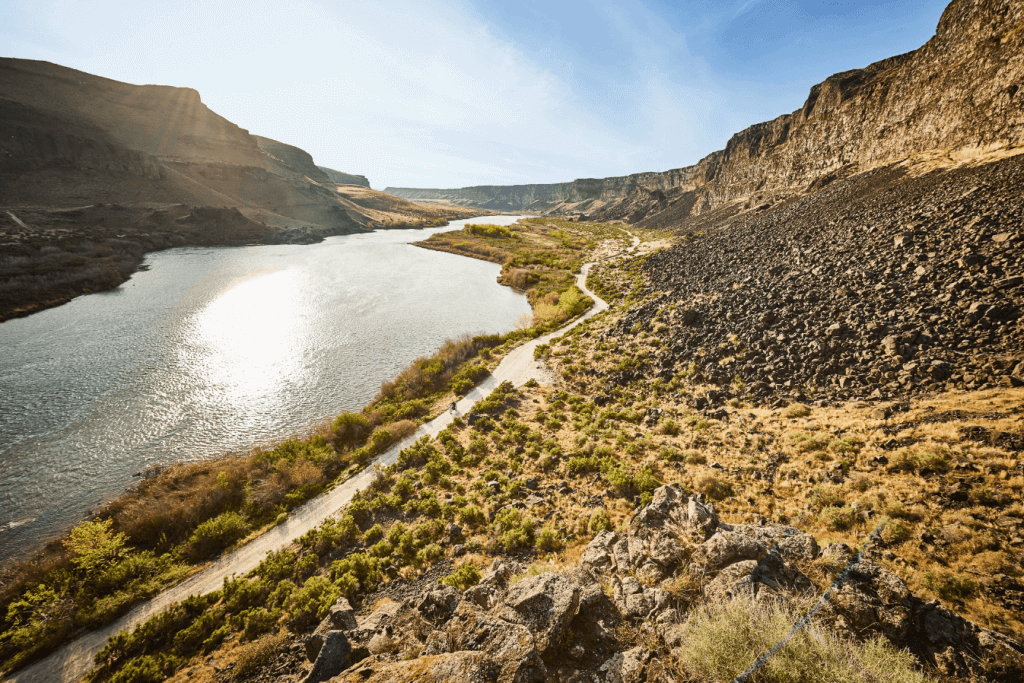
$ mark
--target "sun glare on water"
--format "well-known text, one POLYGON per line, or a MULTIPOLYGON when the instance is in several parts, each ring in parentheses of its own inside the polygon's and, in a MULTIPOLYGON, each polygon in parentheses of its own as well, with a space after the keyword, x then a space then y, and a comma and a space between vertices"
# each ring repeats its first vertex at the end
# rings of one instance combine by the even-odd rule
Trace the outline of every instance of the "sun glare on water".
POLYGON ((246 280, 217 297, 196 316, 193 350, 200 356, 192 359, 198 370, 206 374, 207 381, 218 389, 219 399, 236 408, 243 410, 254 402, 269 400, 281 389, 283 383, 297 372, 302 361, 306 319, 307 297, 301 286, 302 277, 295 270, 286 270, 246 280))

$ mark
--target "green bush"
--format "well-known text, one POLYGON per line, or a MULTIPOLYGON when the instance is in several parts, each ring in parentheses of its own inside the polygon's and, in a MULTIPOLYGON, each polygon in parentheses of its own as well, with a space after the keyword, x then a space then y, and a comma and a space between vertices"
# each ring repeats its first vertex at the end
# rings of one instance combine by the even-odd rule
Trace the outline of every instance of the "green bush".
POLYGON ((546 524, 536 536, 535 543, 535 547, 542 552, 553 552, 561 549, 563 545, 560 535, 551 527, 546 524))
POLYGON ((945 571, 926 572, 924 585, 941 598, 949 602, 961 602, 974 595, 977 589, 977 585, 974 580, 963 574, 955 574, 945 571))
POLYGON ((244 617, 244 622, 243 635, 248 640, 253 640, 263 635, 273 631, 282 614, 279 609, 269 610, 263 607, 261 607, 248 611, 244 617))
POLYGON ((229 511, 199 525, 191 535, 187 542, 186 554, 192 558, 198 559, 207 557, 222 550, 247 535, 249 528, 245 518, 237 512, 229 511))
POLYGON ((109 679, 111 683, 158 683, 166 678, 163 668, 156 658, 147 655, 130 661, 124 668, 120 670, 109 679))
POLYGON ((326 578, 318 575, 309 578, 300 590, 291 596, 288 613, 289 617, 289 627, 296 631, 303 631, 308 630, 314 626, 326 616, 330 607, 341 595, 341 590, 326 578))
POLYGON ((533 546, 536 521, 514 508, 507 508, 500 511, 495 518, 493 525, 496 535, 495 543, 506 552, 513 552, 525 549, 533 546))
POLYGON ((463 227, 463 231, 469 234, 478 236, 505 239, 512 239, 517 237, 515 233, 507 226, 484 224, 468 224, 463 227))
POLYGON ((469 363, 462 366, 453 376, 449 384, 449 389, 458 395, 464 395, 478 383, 490 374, 486 367, 475 363, 469 363))
POLYGON ((605 509, 598 509, 591 513, 588 524, 590 532, 595 535, 603 531, 612 531, 614 527, 605 509))
POLYGON ((882 519, 880 534, 883 541, 888 544, 896 544, 901 543, 910 539, 911 535, 910 531, 904 526, 895 520, 886 517, 882 519))
POLYGON ((858 522, 857 512, 848 506, 839 507, 831 506, 823 508, 819 515, 819 519, 826 528, 833 531, 848 530, 858 522))
POLYGON ((477 505, 470 505, 459 510, 456 516, 457 521, 462 525, 474 529, 486 524, 487 518, 483 511, 477 505))
POLYGON ((90 572, 111 564, 116 561, 122 552, 127 539, 123 533, 112 533, 111 528, 113 520, 108 519, 103 521, 84 521, 71 530, 68 538, 62 543, 71 556, 71 564, 86 572, 90 572))
POLYGON ((441 584, 454 587, 460 590, 465 590, 479 583, 481 576, 480 570, 475 566, 471 564, 466 564, 448 576, 438 579, 441 584))
POLYGON ((397 469, 402 470, 421 467, 427 463, 429 459, 437 455, 436 447, 433 444, 429 435, 425 435, 417 440, 415 443, 404 449, 399 454, 396 465, 397 469))

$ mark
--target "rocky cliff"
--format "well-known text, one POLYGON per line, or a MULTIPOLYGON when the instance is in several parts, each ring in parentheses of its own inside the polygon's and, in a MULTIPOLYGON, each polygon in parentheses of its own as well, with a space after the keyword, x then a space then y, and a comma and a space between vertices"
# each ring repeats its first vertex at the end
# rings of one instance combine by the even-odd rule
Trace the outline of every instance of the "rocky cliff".
POLYGON ((323 172, 331 181, 338 184, 355 185, 370 188, 369 181, 365 176, 341 172, 327 167, 319 166, 319 170, 323 172))
MULTIPOLYGON (((233 208, 274 232, 289 231, 286 240, 305 240, 369 229, 377 225, 407 223, 437 216, 439 211, 364 193, 355 196, 337 191, 340 183, 321 170, 306 151, 278 141, 254 135, 208 109, 195 89, 122 83, 45 62, 0 58, 0 202, 9 207, 42 206, 69 207, 98 202, 128 205, 140 202, 233 208)), ((345 183, 368 186, 365 178, 343 174, 345 183)))
POLYGON ((918 50, 834 75, 812 88, 804 105, 792 113, 748 128, 731 137, 725 148, 688 167, 662 172, 544 185, 463 188, 456 190, 423 190, 387 187, 386 192, 417 201, 433 200, 512 211, 586 214, 593 218, 638 221, 664 213, 663 219, 677 219, 739 201, 769 202, 826 184, 834 179, 935 149, 950 160, 999 148, 1013 148, 1024 142, 1024 110, 1019 89, 1024 80, 1024 5, 1008 0, 954 0, 943 13, 934 37, 918 50))

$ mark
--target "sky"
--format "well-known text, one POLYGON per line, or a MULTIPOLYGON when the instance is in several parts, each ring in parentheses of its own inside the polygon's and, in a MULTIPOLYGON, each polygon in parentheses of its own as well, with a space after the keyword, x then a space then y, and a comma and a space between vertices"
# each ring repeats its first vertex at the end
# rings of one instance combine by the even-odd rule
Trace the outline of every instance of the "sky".
POLYGON ((44 60, 124 82, 194 87, 209 108, 248 131, 306 149, 320 165, 367 176, 375 190, 388 186, 448 188, 492 184, 549 183, 684 167, 725 146, 730 136, 749 125, 800 109, 811 86, 836 73, 921 47, 933 34, 946 0, 870 0, 843 3, 806 0, 523 0, 490 3, 477 0, 267 1, 5 0, 0 5, 0 56, 44 60))

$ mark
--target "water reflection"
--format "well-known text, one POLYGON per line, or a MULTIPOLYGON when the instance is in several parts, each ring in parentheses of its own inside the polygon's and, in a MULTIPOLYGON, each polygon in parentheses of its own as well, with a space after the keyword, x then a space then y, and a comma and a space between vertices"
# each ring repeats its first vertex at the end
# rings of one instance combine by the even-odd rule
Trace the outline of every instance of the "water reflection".
POLYGON ((301 276, 292 269, 249 280, 235 286, 215 299, 194 317, 193 331, 183 348, 191 351, 200 361, 195 373, 205 376, 207 384, 219 390, 228 409, 241 412, 248 407, 280 392, 285 378, 301 372, 302 340, 308 336, 307 321, 311 314, 304 309, 312 303, 311 298, 300 284, 301 276))

